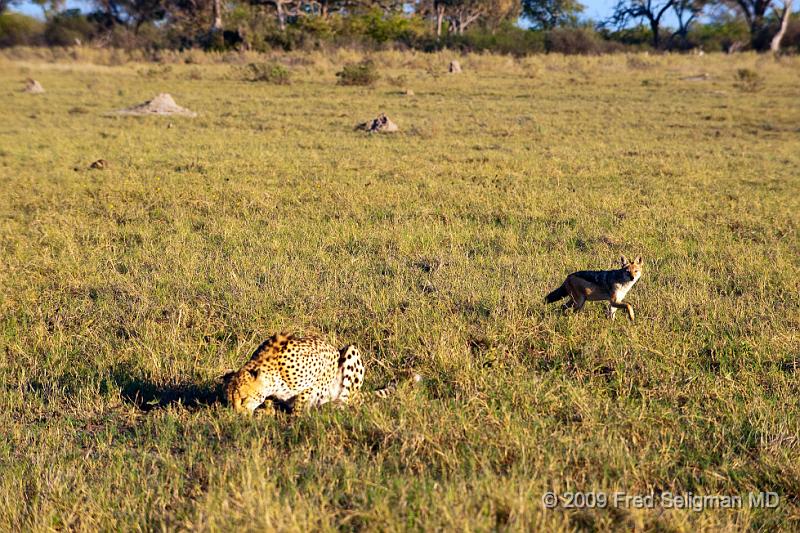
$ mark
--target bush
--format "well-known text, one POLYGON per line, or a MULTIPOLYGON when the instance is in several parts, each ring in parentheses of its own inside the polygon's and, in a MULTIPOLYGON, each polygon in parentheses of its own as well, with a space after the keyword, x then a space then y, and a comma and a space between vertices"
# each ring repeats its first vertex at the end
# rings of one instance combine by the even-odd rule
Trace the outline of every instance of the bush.
POLYGON ((742 69, 738 69, 735 77, 737 81, 734 85, 744 92, 755 92, 761 89, 763 81, 760 75, 751 69, 744 68, 742 69))
POLYGON ((800 52, 800 18, 795 13, 790 20, 788 27, 781 44, 782 49, 789 51, 800 52))
POLYGON ((545 51, 545 32, 533 30, 527 30, 510 23, 504 23, 493 31, 482 28, 474 28, 463 35, 451 34, 437 40, 434 36, 429 36, 427 42, 423 41, 415 43, 417 48, 421 48, 427 51, 446 49, 456 50, 463 53, 488 51, 497 53, 510 54, 519 57, 545 51))
POLYGON ((51 46, 74 46, 78 41, 83 42, 90 41, 95 32, 95 26, 82 14, 79 9, 70 9, 56 15, 47 22, 44 33, 44 37, 47 44, 51 46))
POLYGON ((42 23, 30 17, 16 13, 4 13, 0 15, 0 47, 25 46, 35 45, 40 43, 43 26, 42 23))
POLYGON ((609 42, 617 43, 636 50, 651 49, 653 36, 650 28, 642 25, 611 31, 605 29, 600 32, 599 36, 609 42))
POLYGON ((220 52, 231 50, 235 50, 238 46, 242 44, 243 40, 238 31, 226 30, 220 31, 210 31, 200 36, 197 40, 200 45, 207 51, 220 52))
POLYGON ((727 51, 735 43, 748 43, 750 38, 748 29, 745 23, 737 19, 726 21, 714 22, 707 24, 698 24, 693 27, 688 36, 690 42, 708 52, 719 51, 727 51))
POLYGON ((470 35, 475 49, 480 51, 487 50, 495 53, 510 54, 516 56, 522 56, 545 52, 545 32, 532 30, 525 30, 509 22, 504 24, 495 31, 482 30, 470 35))
POLYGON ((603 40, 598 33, 590 29, 580 28, 558 28, 547 32, 545 39, 546 52, 568 54, 595 55, 619 50, 621 47, 618 43, 613 43, 603 40))
POLYGON ((274 15, 267 13, 263 10, 249 4, 238 3, 227 12, 225 20, 226 26, 237 28, 241 36, 243 48, 261 52, 267 52, 274 46, 291 49, 279 43, 272 44, 268 42, 272 36, 278 34, 279 30, 274 15))
POLYGON ((381 44, 391 42, 400 42, 406 44, 412 42, 427 32, 428 28, 424 20, 419 17, 410 17, 397 13, 386 15, 380 8, 375 8, 362 15, 354 15, 346 17, 335 17, 335 31, 338 36, 347 38, 351 40, 366 39, 374 43, 381 44))
POLYGON ((379 79, 379 75, 377 69, 372 61, 367 59, 359 63, 346 63, 341 71, 335 74, 339 79, 337 84, 347 86, 372 86, 379 79))
POLYGON ((265 82, 278 85, 288 85, 291 83, 290 76, 290 71, 284 66, 279 64, 259 63, 251 63, 246 66, 248 81, 265 82))

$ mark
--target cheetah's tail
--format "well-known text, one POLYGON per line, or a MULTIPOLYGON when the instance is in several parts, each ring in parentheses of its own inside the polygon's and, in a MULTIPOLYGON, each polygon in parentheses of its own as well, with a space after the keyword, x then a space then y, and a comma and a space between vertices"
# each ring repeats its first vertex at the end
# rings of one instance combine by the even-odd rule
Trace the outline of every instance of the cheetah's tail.
MULTIPOLYGON (((379 398, 383 399, 387 398, 391 396, 396 392, 398 385, 397 383, 391 383, 388 385, 380 389, 374 390, 371 394, 379 398)), ((410 379, 415 385, 422 382, 424 380, 420 374, 415 373, 410 379)))

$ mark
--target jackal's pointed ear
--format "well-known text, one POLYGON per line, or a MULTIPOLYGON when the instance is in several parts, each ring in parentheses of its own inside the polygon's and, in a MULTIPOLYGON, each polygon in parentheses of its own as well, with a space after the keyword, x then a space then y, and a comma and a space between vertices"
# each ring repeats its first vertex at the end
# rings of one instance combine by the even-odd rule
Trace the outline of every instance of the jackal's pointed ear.
POLYGON ((621 264, 623 267, 627 265, 628 264, 628 260, 627 259, 623 254, 620 259, 621 260, 621 264))
POLYGON ((637 256, 634 261, 634 263, 641 266, 643 264, 643 260, 641 256, 637 256))

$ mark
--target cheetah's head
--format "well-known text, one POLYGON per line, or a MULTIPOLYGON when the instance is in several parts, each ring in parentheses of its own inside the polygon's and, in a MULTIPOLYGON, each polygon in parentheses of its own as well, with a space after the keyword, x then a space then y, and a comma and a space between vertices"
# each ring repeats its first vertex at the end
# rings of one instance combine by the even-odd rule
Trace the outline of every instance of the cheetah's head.
POLYGON ((238 412, 252 413, 257 408, 264 402, 264 398, 261 394, 262 388, 259 383, 259 370, 245 367, 237 372, 229 372, 222 377, 225 399, 228 405, 238 412))

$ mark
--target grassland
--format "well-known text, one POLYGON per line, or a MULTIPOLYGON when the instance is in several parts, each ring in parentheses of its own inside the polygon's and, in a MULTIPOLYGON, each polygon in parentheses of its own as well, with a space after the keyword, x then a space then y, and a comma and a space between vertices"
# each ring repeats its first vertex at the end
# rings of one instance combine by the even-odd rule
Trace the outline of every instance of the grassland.
POLYGON ((461 57, 464 75, 444 75, 450 55, 383 53, 374 57, 384 77, 375 88, 336 87, 335 72, 356 53, 277 56, 292 69, 292 86, 245 82, 236 56, 169 55, 159 65, 77 50, 50 61, 29 50, 0 55, 0 467, 0 530, 217 530, 498 529, 791 530, 800 527, 800 237, 800 59, 759 56, 461 57), (211 401, 215 377, 245 361, 258 342, 277 330, 317 332, 360 347, 366 358, 368 389, 415 371, 426 377, 421 387, 401 386, 395 399, 292 418, 244 418, 211 401), (571 317, 543 305, 542 297, 574 269, 613 267, 621 254, 645 256, 645 276, 629 295, 638 322, 608 321, 600 304, 571 317), (775 491, 782 497, 777 508, 693 511, 653 509, 543 509, 540 496, 547 490, 745 495, 750 491, 775 491), (137 118, 106 115, 144 100, 166 91, 198 118, 137 118), (351 129, 383 110, 400 126, 401 134, 369 136, 351 129), (737 69, 755 70, 762 82, 755 92, 736 86, 737 69), (33 96, 17 91, 28 75, 40 81, 48 93, 33 96), (110 161, 107 171, 86 168, 98 157, 110 161))

